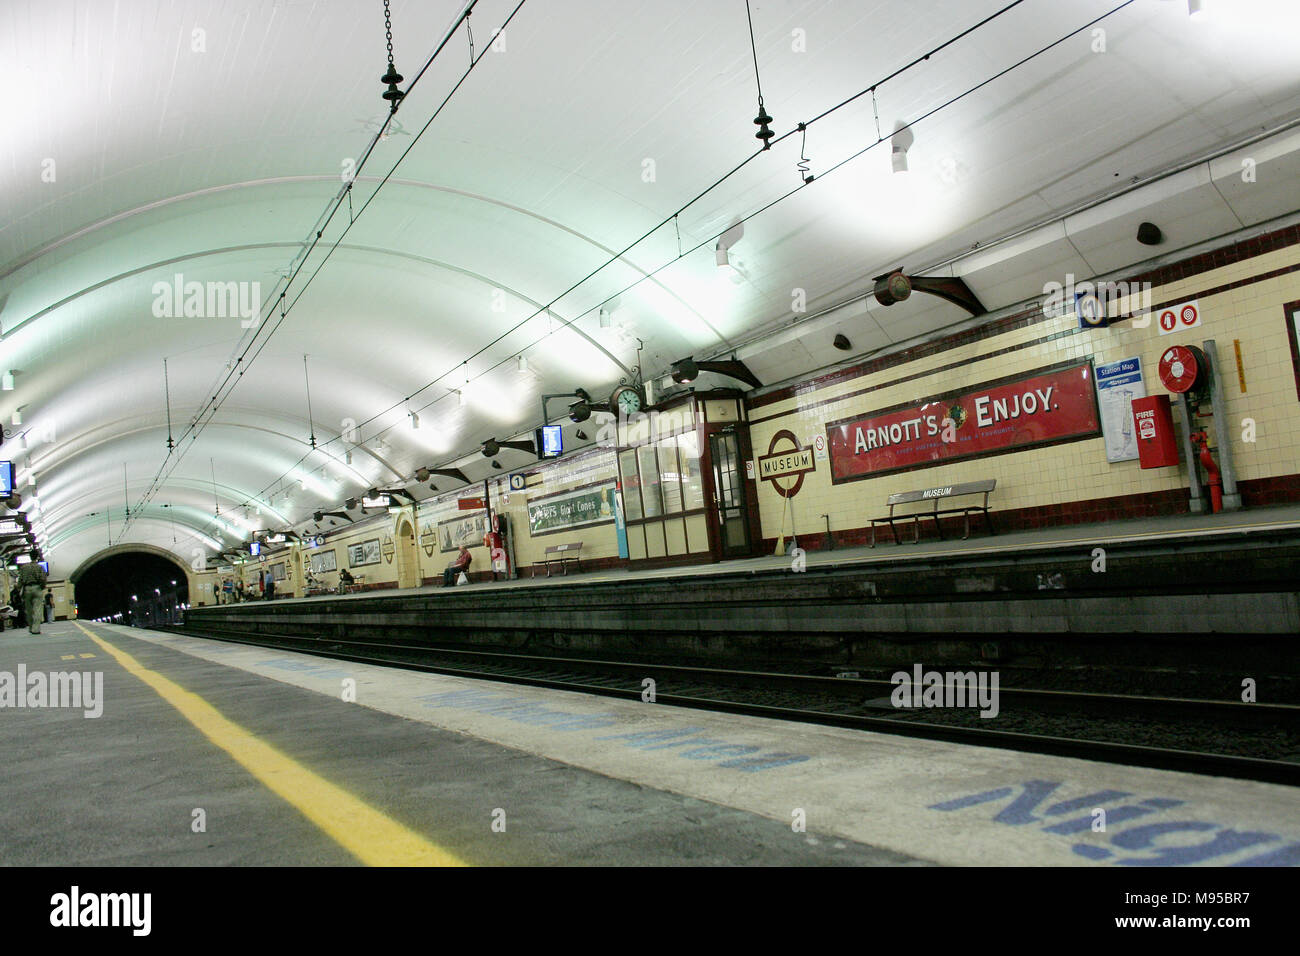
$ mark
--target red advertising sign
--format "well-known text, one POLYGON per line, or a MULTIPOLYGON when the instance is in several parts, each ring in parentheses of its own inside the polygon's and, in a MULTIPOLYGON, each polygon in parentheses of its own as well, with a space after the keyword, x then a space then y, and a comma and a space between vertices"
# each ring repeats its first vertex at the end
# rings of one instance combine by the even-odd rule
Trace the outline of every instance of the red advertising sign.
POLYGON ((988 383, 957 392, 828 424, 826 430, 830 451, 832 481, 836 483, 955 460, 1000 453, 1046 443, 1101 434, 1091 363, 1082 364, 988 383))
POLYGON ((481 497, 458 498, 458 509, 471 511, 482 510, 485 508, 485 499, 481 497))

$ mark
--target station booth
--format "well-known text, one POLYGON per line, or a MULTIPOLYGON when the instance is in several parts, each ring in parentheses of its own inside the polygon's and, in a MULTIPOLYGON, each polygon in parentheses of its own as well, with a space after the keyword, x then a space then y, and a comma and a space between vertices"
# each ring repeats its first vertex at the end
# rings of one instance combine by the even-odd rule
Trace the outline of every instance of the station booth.
POLYGON ((755 556, 761 539, 756 503, 745 465, 752 460, 747 416, 743 394, 734 388, 686 393, 665 399, 652 412, 618 420, 617 465, 628 567, 635 569, 679 564, 704 563, 755 556))

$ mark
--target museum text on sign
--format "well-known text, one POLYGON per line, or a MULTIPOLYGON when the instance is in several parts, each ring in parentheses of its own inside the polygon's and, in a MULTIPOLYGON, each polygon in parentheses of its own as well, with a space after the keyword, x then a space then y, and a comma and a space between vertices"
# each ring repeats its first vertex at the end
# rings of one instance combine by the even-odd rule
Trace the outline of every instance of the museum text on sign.
POLYGON ((988 383, 914 403, 827 424, 833 482, 853 480, 896 471, 1020 449, 1045 443, 1095 436, 1101 432, 1090 363, 1084 363, 988 383))

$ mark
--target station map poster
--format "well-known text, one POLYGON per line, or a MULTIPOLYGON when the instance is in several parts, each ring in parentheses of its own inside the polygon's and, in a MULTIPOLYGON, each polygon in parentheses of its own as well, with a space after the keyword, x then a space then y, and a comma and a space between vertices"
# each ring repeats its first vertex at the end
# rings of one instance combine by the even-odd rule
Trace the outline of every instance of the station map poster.
POLYGON ((457 552, 462 545, 469 547, 482 546, 487 530, 486 512, 480 511, 438 523, 440 552, 457 552))
POLYGON ((529 529, 532 536, 551 532, 613 521, 615 511, 613 483, 594 488, 585 488, 528 502, 529 529))
POLYGON ((310 566, 312 573, 317 575, 329 571, 335 570, 337 566, 337 562, 336 551, 332 548, 326 551, 317 552, 310 554, 310 566))
POLYGON ((1101 430, 1091 363, 1087 361, 1002 379, 828 424, 826 428, 833 484, 962 459, 992 455, 1050 443, 1097 436, 1101 430))
POLYGON ((348 546, 349 567, 355 567, 381 563, 381 558, 380 540, 376 538, 354 544, 348 546))
POLYGON ((1096 385, 1108 463, 1138 459, 1139 455, 1133 423, 1132 399, 1146 397, 1147 393, 1143 377, 1140 358, 1135 357, 1096 367, 1096 385))

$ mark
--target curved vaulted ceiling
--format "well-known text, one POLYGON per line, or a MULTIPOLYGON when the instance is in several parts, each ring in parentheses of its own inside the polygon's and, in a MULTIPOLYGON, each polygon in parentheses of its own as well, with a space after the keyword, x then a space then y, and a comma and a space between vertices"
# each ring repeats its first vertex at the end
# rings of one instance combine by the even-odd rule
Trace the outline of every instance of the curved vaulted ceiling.
MULTIPOLYGON (((16 460, 26 509, 41 526, 57 575, 111 543, 142 542, 185 556, 232 543, 252 528, 292 525, 370 487, 407 482, 419 466, 463 465, 472 478, 489 471, 476 446, 540 424, 540 395, 585 387, 598 398, 640 366, 649 377, 685 355, 717 355, 790 323, 793 289, 805 289, 810 312, 854 298, 891 267, 933 264, 1260 133, 1285 128, 1300 114, 1296 5, 1288 0, 1239 0, 1194 23, 1183 0, 835 0, 752 0, 755 48, 777 144, 756 156, 754 68, 743 0, 393 1, 394 52, 407 87, 446 35, 450 37, 389 122, 379 77, 386 67, 381 3, 298 0, 137 0, 131 3, 13 0, 0 7, 0 350, 15 387, 0 394, 7 436, 0 456, 16 460), (259 319, 189 314, 165 292, 180 281, 261 294, 259 319), (907 175, 891 175, 887 139, 897 123, 915 123, 907 175), (808 125, 806 140, 794 130, 1008 6, 1007 10, 922 62, 808 125), (719 281, 713 240, 741 218, 744 235, 730 247, 736 273, 719 281), (805 187, 796 168, 802 150, 816 179, 805 187), (461 14, 471 5, 475 66, 461 14), (169 451, 164 359, 175 448, 169 451)), ((1185 216, 1165 230, 1174 249, 1300 207, 1292 184, 1263 180, 1241 208, 1225 193, 1211 215, 1185 216)), ((861 349, 894 343, 961 319, 960 311, 936 300, 860 317, 844 329, 861 349)), ((1003 268, 966 277, 991 310, 1052 277, 1003 268)), ((808 344, 760 372, 770 382, 832 361, 824 346, 808 344)), ((1130 220, 1103 243, 1108 268, 1143 258, 1130 220)))

